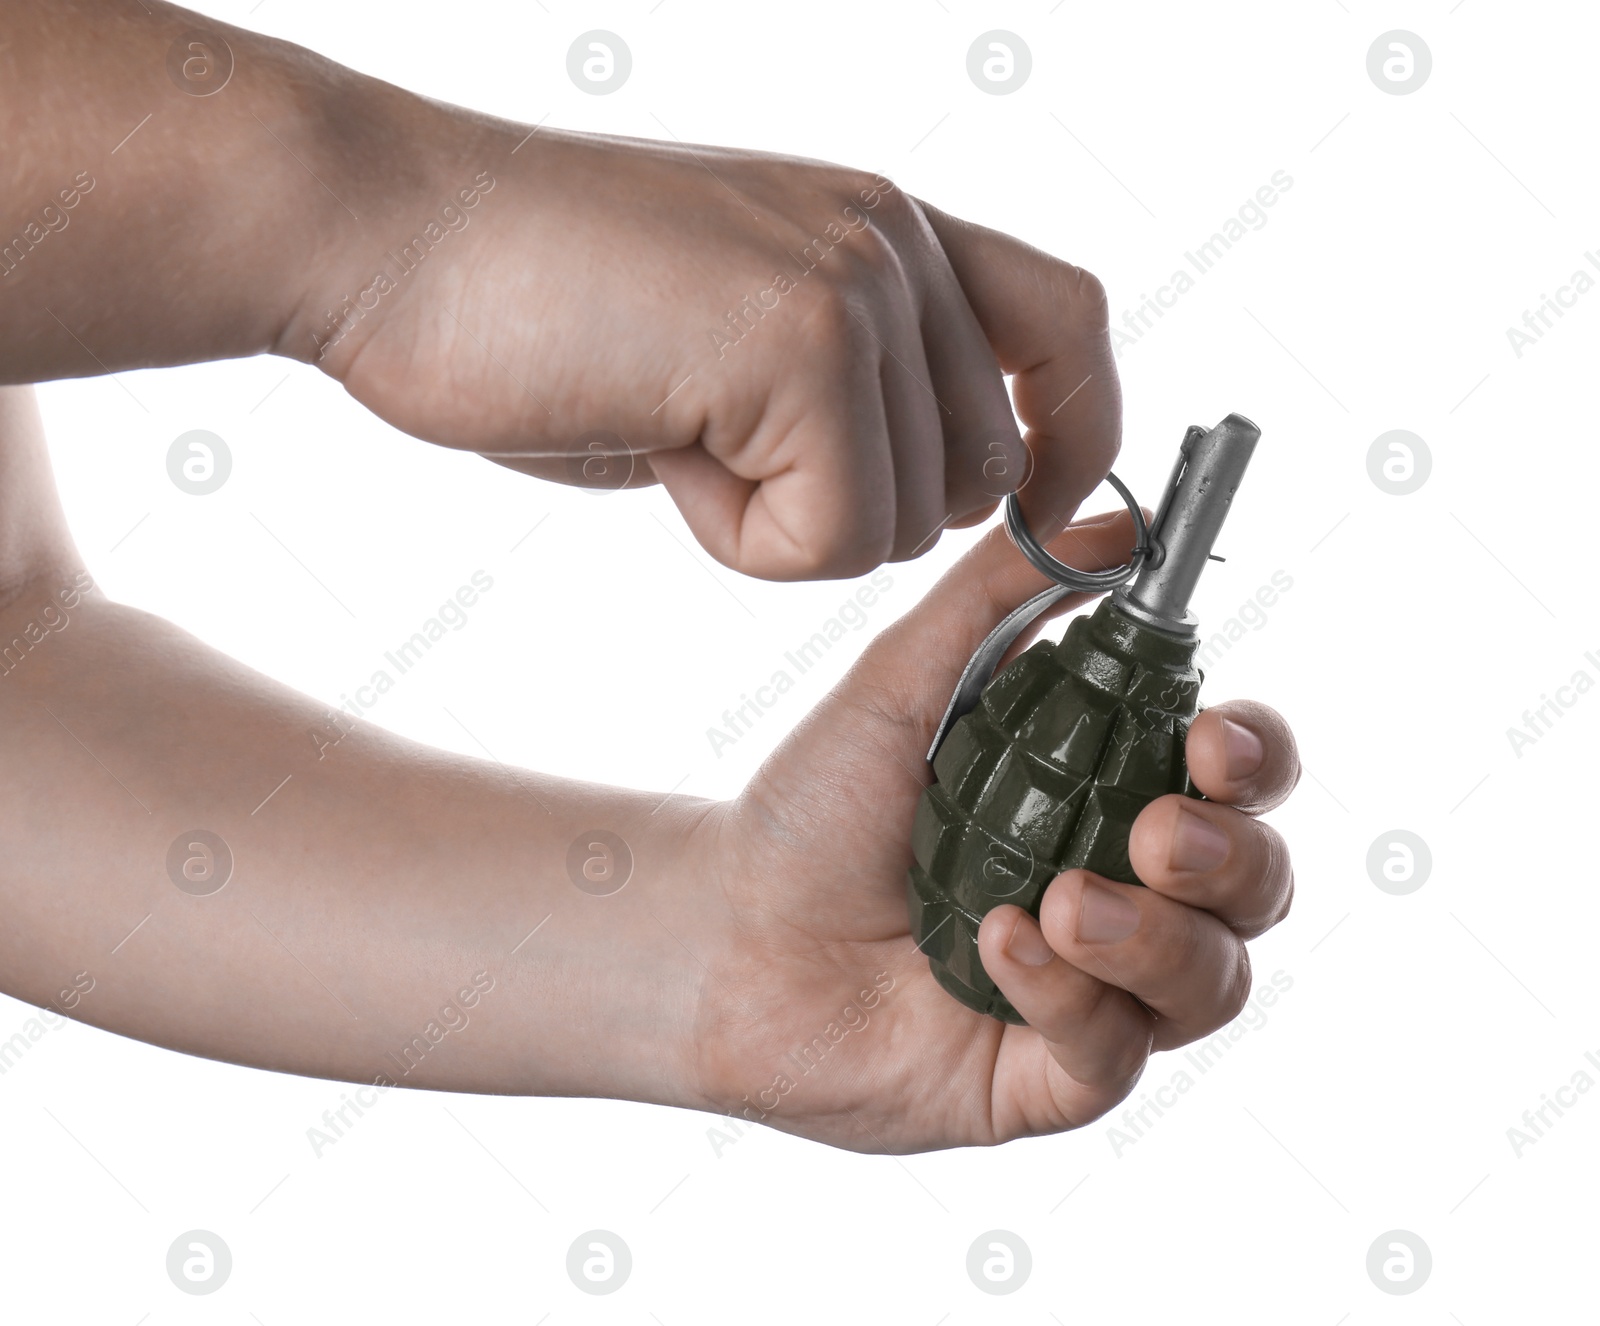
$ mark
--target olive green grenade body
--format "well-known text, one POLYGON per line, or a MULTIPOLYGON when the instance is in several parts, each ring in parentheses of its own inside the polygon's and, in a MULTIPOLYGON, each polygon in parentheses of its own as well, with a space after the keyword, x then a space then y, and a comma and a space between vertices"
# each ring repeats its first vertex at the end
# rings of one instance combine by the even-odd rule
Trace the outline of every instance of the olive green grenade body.
POLYGON ((1198 796, 1188 777, 1184 748, 1189 725, 1198 712, 1201 675, 1194 664, 1200 639, 1187 603, 1259 433, 1249 421, 1231 415, 1213 430, 1190 428, 1160 512, 1150 527, 1150 553, 1136 580, 1070 623, 1061 641, 1039 640, 988 682, 976 704, 935 740, 934 781, 924 791, 914 819, 908 892, 913 934, 942 986, 969 1007, 1008 1022, 1024 1021, 985 972, 976 947, 978 927, 990 908, 1010 902, 1037 916, 1045 888, 1064 870, 1080 867, 1125 884, 1141 883, 1130 866, 1128 844, 1133 821, 1147 804, 1168 792, 1198 796))
POLYGON ((925 790, 914 821, 909 894, 915 934, 941 984, 970 1006, 1013 1023, 1022 1021, 982 969, 975 938, 983 916, 994 906, 1011 902, 1037 916, 1044 889, 1062 871, 1079 866, 1122 883, 1139 883, 1129 863, 1128 838, 1133 820, 1146 804, 1169 791, 1193 794, 1184 759, 1184 738, 1196 711, 1201 678, 1193 663, 1197 643, 1167 637, 1131 619, 1106 598, 1091 615, 1073 619, 1060 643, 1041 641, 1028 648, 985 689, 979 706, 956 722, 933 761, 937 781, 925 790))

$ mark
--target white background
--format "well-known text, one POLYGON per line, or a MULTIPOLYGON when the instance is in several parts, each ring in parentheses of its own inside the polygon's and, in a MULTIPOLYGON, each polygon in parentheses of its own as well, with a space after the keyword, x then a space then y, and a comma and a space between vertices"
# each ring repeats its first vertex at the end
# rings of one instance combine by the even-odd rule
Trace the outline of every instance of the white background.
MULTIPOLYGON (((1293 986, 1175 1106, 1119 1155, 1103 1122, 1055 1139, 902 1159, 851 1155, 755 1128, 717 1151, 710 1116, 626 1104, 389 1093, 340 1143, 315 1157, 305 1135, 344 1088, 190 1059, 74 1024, 49 1034, 1 1078, 7 1319, 95 1322, 401 1322, 1016 1321, 1496 1322, 1593 1313, 1591 1198, 1600 1092, 1586 1095, 1519 1156, 1506 1132, 1600 1050, 1592 977, 1595 695, 1517 757, 1506 732, 1600 647, 1587 521, 1596 475, 1590 390, 1600 295, 1582 301, 1519 359, 1505 333, 1600 245, 1592 161, 1594 14, 1490 2, 1158 5, 916 3, 788 6, 665 0, 660 4, 219 0, 204 12, 270 31, 416 90, 528 122, 793 152, 878 169, 915 194, 1088 266, 1104 279, 1119 320, 1280 169, 1293 188, 1120 362, 1128 411, 1120 475, 1153 504, 1185 426, 1239 410, 1265 435, 1195 607, 1214 627, 1280 570, 1294 586, 1209 672, 1206 698, 1259 697, 1295 724, 1308 776, 1276 820, 1297 856, 1295 912, 1254 947, 1258 986, 1280 970, 1293 986), (218 1232, 233 1250, 233 1278, 209 1299, 180 1295, 163 1268, 172 1238, 194 1227, 218 1232), (585 95, 566 76, 568 45, 594 27, 620 33, 634 56, 631 79, 610 96, 585 95), (571 1240, 597 1227, 626 1239, 635 1269, 614 1296, 580 1294, 564 1271, 571 1240), (965 1272, 968 1245, 996 1227, 1028 1242, 1033 1277, 1004 1299, 982 1295, 965 1272), (1013 95, 987 95, 967 77, 967 48, 994 27, 1016 32, 1032 49, 1032 77, 1013 95), (1366 1273, 1368 1246, 1394 1228, 1427 1242, 1434 1270, 1414 1295, 1382 1294, 1366 1273), (1391 28, 1421 35, 1434 66, 1420 91, 1390 96, 1367 76, 1367 48, 1391 28), (1425 439, 1433 472, 1418 492, 1393 497, 1368 478, 1368 447, 1391 428, 1425 439), (1430 845, 1432 875, 1406 897, 1373 886, 1368 847, 1398 827, 1430 845)), ((333 705, 477 569, 496 587, 369 717, 425 742, 585 779, 727 796, 877 632, 907 608, 976 535, 957 533, 894 578, 871 620, 719 759, 705 731, 845 601, 851 586, 758 584, 715 566, 658 491, 596 497, 543 484, 394 433, 311 369, 267 358, 42 388, 59 483, 83 556, 103 587, 333 705), (195 427, 227 440, 235 472, 219 493, 192 498, 167 479, 167 446, 195 427)), ((1170 1054, 1153 1061, 1134 1103, 1185 1065, 1170 1054)), ((25 1023, 28 1007, 0 999, 0 1040, 25 1023)))

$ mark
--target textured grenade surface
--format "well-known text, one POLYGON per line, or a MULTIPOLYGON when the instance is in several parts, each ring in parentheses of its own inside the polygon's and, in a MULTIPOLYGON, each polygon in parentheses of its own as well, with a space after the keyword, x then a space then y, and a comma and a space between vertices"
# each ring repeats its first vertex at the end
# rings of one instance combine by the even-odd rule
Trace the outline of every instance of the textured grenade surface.
POLYGON ((1140 883, 1129 864, 1128 839, 1133 820, 1147 803, 1171 791, 1197 796, 1188 777, 1183 743, 1197 708, 1201 676, 1193 664, 1197 644, 1135 623, 1108 598, 1091 615, 1072 620, 1061 641, 1034 643, 988 684, 977 707, 954 724, 933 761, 936 780, 923 793, 914 823, 908 888, 913 934, 941 984, 970 1007, 1012 1023, 1023 1021, 983 970, 975 937, 984 914, 1001 903, 1014 903, 1036 914, 1049 881, 1066 869, 1082 867, 1122 883, 1140 883))

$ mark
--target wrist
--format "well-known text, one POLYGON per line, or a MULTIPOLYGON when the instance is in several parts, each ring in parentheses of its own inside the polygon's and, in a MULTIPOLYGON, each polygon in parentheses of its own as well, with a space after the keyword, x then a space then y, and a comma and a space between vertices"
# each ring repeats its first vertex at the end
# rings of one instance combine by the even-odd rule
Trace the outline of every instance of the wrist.
POLYGON ((529 1005, 540 1010, 530 1059, 504 1088, 538 1094, 597 1096, 700 1109, 712 1108, 703 1089, 702 1057, 724 995, 718 979, 735 934, 726 900, 712 868, 722 805, 694 798, 608 791, 607 795, 555 802, 556 821, 540 831, 538 854, 548 862, 548 887, 536 936, 517 949, 512 979, 529 1005))
POLYGON ((273 340, 274 353, 317 366, 340 380, 385 316, 410 298, 428 259, 454 245, 500 182, 501 163, 516 141, 507 127, 340 68, 317 94, 310 112, 316 155, 325 165, 327 179, 338 182, 338 202, 322 208, 324 219, 313 256, 309 257, 273 340))

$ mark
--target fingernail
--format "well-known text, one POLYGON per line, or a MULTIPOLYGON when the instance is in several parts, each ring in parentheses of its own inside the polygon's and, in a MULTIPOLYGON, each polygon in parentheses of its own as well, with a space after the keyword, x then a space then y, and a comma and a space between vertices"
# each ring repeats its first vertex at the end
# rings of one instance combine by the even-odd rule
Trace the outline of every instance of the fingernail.
POLYGON ((1086 883, 1083 887, 1077 936, 1084 942, 1094 944, 1114 943, 1130 936, 1138 927, 1140 916, 1138 907, 1125 896, 1096 884, 1086 883))
POLYGON ((1225 746, 1227 774, 1230 781, 1237 781, 1248 777, 1258 771, 1264 760, 1264 746, 1260 737, 1250 729, 1232 720, 1224 718, 1222 724, 1225 746))
POLYGON ((1230 845, 1228 837, 1222 829, 1190 807, 1181 806, 1173 837, 1169 858, 1170 869, 1181 871, 1208 871, 1220 866, 1227 857, 1230 845))
POLYGON ((1022 964, 1036 967, 1048 963, 1055 954, 1038 925, 1030 916, 1024 914, 1017 922, 1006 944, 1007 955, 1022 964))

